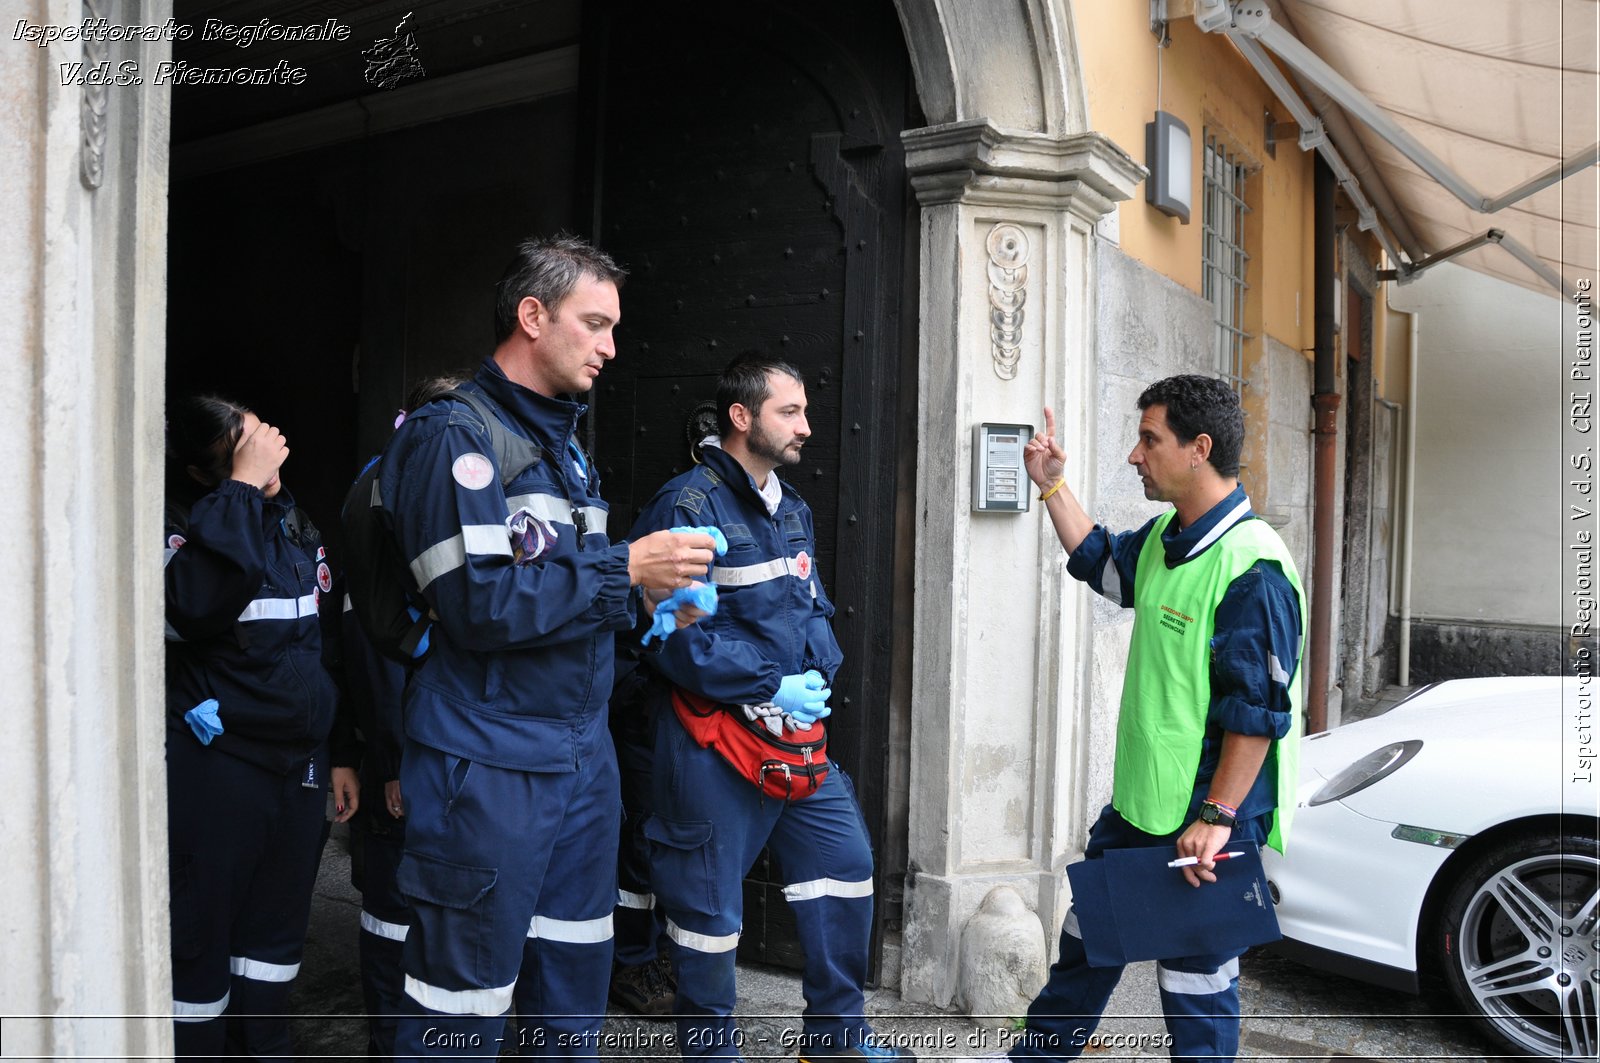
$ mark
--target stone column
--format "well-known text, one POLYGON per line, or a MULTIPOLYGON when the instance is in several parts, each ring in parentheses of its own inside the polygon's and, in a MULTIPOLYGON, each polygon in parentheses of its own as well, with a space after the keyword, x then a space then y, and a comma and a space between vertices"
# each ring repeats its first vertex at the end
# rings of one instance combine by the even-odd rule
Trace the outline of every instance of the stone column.
POLYGON ((8 415, 0 421, 0 492, 6 500, 7 610, 0 636, 0 714, 8 721, 0 752, 0 867, 0 957, 0 1014, 47 1019, 7 1018, 4 1034, 7 1055, 88 1058, 155 1057, 172 1052, 168 928, 163 719, 161 540, 167 164, 170 90, 153 83, 157 63, 170 57, 170 43, 53 42, 47 47, 9 39, 14 22, 71 27, 100 16, 120 25, 157 25, 171 16, 171 4, 87 2, 26 3, 10 10, 0 61, 0 300, 0 350, 6 351, 8 415), (144 84, 80 86, 63 65, 105 60, 113 76, 133 61, 144 84))
MULTIPOLYGON (((1008 886, 1026 903, 991 906, 1017 915, 1050 951, 1066 907, 1059 871, 1084 830, 1082 763, 1088 729, 1086 600, 1065 585, 1064 555, 1036 497, 1025 515, 972 513, 972 428, 983 421, 1042 425, 1041 406, 1052 405, 1063 440, 1090 441, 1095 404, 1093 224, 1131 194, 1145 171, 1109 139, 1094 132, 1062 137, 1004 131, 979 119, 906 132, 907 169, 920 204, 922 280, 910 833, 902 989, 905 999, 947 1005, 960 997, 961 931, 992 889, 1008 886)), ((1087 486, 1095 457, 1087 446, 1069 449, 1068 482, 1087 486)))

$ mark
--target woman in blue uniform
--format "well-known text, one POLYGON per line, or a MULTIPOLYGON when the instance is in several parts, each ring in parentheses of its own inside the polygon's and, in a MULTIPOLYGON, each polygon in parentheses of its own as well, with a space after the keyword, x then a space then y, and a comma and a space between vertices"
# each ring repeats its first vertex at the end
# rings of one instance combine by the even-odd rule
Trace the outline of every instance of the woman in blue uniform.
MULTIPOLYGON (((167 659, 167 749, 173 981, 178 1056, 289 1056, 291 1049, 286 1014, 289 988, 299 969, 316 869, 325 835, 324 813, 337 688, 324 659, 323 598, 334 621, 331 572, 317 531, 296 507, 278 476, 289 451, 281 432, 244 408, 212 396, 180 400, 168 413, 165 568, 167 659)), ((348 819, 359 797, 353 769, 332 768, 338 819, 348 819)))

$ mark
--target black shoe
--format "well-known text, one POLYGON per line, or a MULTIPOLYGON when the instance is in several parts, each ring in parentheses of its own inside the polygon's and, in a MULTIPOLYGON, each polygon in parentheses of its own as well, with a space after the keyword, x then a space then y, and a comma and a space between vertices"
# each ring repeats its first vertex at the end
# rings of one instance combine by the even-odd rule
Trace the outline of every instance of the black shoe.
POLYGON ((625 1012, 647 1018, 670 1018, 676 1008, 676 985, 671 972, 670 963, 664 956, 641 965, 617 965, 613 972, 609 993, 610 1001, 625 1012))

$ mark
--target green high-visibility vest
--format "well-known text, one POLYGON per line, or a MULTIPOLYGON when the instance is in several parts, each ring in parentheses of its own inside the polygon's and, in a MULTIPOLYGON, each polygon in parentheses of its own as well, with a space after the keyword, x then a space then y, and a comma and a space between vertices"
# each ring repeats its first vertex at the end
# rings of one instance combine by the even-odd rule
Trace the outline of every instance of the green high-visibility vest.
POLYGON ((1260 559, 1277 562, 1294 589, 1300 607, 1302 638, 1294 675, 1288 683, 1292 723, 1288 734, 1271 745, 1267 763, 1275 762, 1277 809, 1268 843, 1282 853, 1296 798, 1301 704, 1299 673, 1304 656, 1305 596, 1296 568, 1282 540, 1263 520, 1250 519, 1239 521, 1197 557, 1173 568, 1167 566, 1161 537, 1176 513, 1171 510, 1156 520, 1141 550, 1135 578, 1135 620, 1118 724, 1112 804, 1125 819, 1148 834, 1167 834, 1182 828, 1195 783, 1210 700, 1210 657, 1216 610, 1231 583, 1260 559))

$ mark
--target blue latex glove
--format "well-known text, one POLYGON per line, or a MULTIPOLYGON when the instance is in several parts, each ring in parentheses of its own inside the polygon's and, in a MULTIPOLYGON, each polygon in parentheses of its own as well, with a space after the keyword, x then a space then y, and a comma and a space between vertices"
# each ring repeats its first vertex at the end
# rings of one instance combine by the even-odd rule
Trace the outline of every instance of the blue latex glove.
POLYGON ((218 702, 213 698, 208 698, 186 712, 184 718, 202 745, 209 745, 214 737, 225 732, 218 715, 218 702))
POLYGON ((713 538, 715 555, 720 557, 726 555, 728 548, 727 540, 719 528, 712 526, 681 526, 668 529, 673 533, 692 534, 705 534, 713 538))
MULTIPOLYGON (((426 656, 430 645, 431 631, 431 623, 421 637, 412 655, 413 660, 420 660, 426 656)), ((422 614, 415 606, 407 606, 408 617, 414 622, 420 619, 422 614)))
POLYGON ((784 676, 772 701, 786 712, 801 729, 809 727, 812 723, 829 715, 831 711, 825 700, 832 695, 819 671, 812 669, 803 673, 784 676))
POLYGON ((652 639, 658 637, 664 640, 677 629, 676 611, 683 605, 691 605, 707 615, 714 615, 717 609, 717 589, 713 584, 695 583, 689 587, 677 589, 655 607, 651 628, 644 634, 642 645, 649 645, 652 639))

